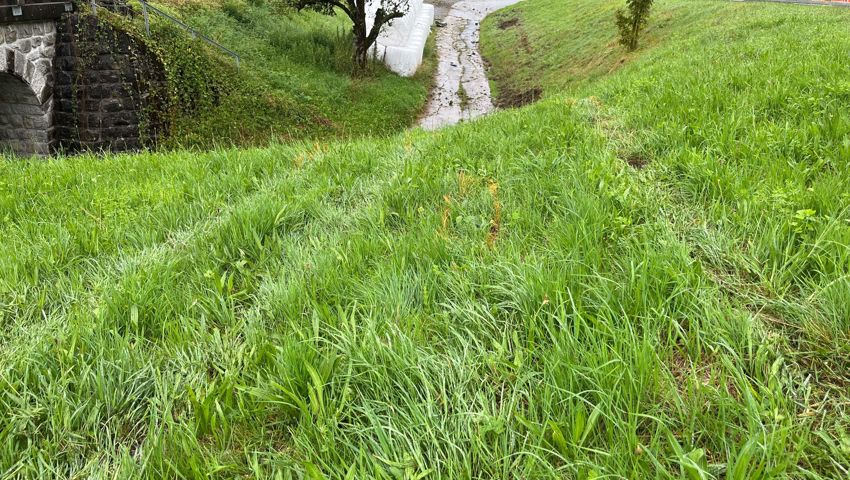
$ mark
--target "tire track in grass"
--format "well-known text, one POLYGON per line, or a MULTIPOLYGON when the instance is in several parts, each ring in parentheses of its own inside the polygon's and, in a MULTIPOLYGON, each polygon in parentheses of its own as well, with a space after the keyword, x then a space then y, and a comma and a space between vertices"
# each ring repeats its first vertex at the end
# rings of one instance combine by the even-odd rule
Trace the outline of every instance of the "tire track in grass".
MULTIPOLYGON (((129 278, 180 264, 182 274, 209 267, 213 268, 220 259, 209 253, 208 245, 226 251, 249 249, 255 238, 249 235, 242 238, 246 243, 237 244, 227 243, 222 235, 234 232, 246 233, 239 228, 247 221, 257 220, 264 221, 270 218, 254 218, 256 208, 278 203, 298 205, 298 199, 315 191, 325 198, 333 193, 333 179, 328 179, 328 173, 317 174, 312 166, 317 162, 338 163, 339 159, 330 158, 332 154, 324 154, 325 159, 312 161, 292 175, 292 169, 282 184, 279 178, 268 179, 259 190, 230 205, 221 213, 195 225, 164 243, 147 248, 130 257, 122 257, 105 273, 100 281, 107 284, 116 284, 116 288, 104 290, 97 298, 98 309, 107 308, 109 304, 115 305, 110 313, 94 314, 82 308, 58 318, 49 333, 57 342, 72 330, 85 332, 90 327, 104 331, 138 328, 128 323, 143 323, 149 320, 143 318, 123 300, 124 295, 120 286, 129 278), (323 177, 328 181, 323 183, 311 181, 323 177)), ((346 215, 357 217, 356 212, 371 209, 380 186, 393 171, 388 165, 375 163, 368 175, 370 188, 355 188, 362 200, 374 200, 359 203, 354 213, 346 209, 346 215)), ((28 349, 16 348, 18 358, 8 363, 10 369, 2 374, 0 378, 10 378, 33 362, 40 363, 39 358, 53 347, 42 338, 33 342, 28 349)), ((174 366, 181 371, 197 363, 191 362, 185 365, 171 365, 170 355, 163 355, 168 349, 168 341, 157 343, 155 334, 152 343, 138 352, 146 359, 143 363, 161 371, 160 375, 174 366)), ((330 243, 341 243, 347 230, 355 227, 329 217, 325 225, 338 232, 329 238, 330 243)), ((192 290, 197 285, 190 281, 184 282, 157 286, 164 289, 176 286, 175 296, 182 289, 192 290)), ((201 386, 194 374, 183 378, 182 383, 201 386)), ((303 241, 310 232, 303 228, 297 235, 303 241)), ((269 265, 257 264, 254 273, 259 273, 269 265)), ((169 318, 152 318, 154 322, 165 322, 169 318)), ((133 335, 145 335, 145 331, 136 331, 133 335)), ((395 155, 382 155, 381 159, 388 157, 395 159, 395 155)), ((224 333, 231 326, 222 325, 224 333)), ((271 207, 272 216, 279 210, 271 207)), ((180 319, 183 315, 178 311, 174 311, 180 319)), ((246 314, 251 310, 247 308, 241 311, 246 314)), ((250 229, 258 225, 246 225, 250 229)))
MULTIPOLYGON (((273 259, 279 245, 291 245, 308 253, 308 258, 324 261, 325 275, 333 269, 335 255, 350 256, 351 233, 372 232, 368 227, 385 221, 385 245, 371 252, 377 254, 406 229, 422 201, 441 202, 421 190, 432 183, 418 183, 430 168, 457 170, 452 160, 442 156, 443 163, 424 162, 433 155, 446 154, 446 142, 465 146, 470 154, 501 157, 509 147, 511 155, 520 149, 512 145, 489 152, 484 135, 478 134, 479 145, 467 141, 469 132, 426 137, 425 145, 392 141, 367 149, 365 143, 343 146, 322 154, 322 161, 305 161, 299 171, 263 183, 260 189, 231 203, 220 213, 195 224, 172 242, 158 244, 122 258, 97 280, 108 286, 95 294, 95 305, 104 306, 100 315, 84 307, 60 318, 53 339, 33 342, 18 360, 11 363, 3 378, 16 382, 25 381, 18 373, 39 366, 49 373, 61 373, 58 387, 76 378, 79 367, 91 357, 64 355, 64 367, 41 361, 52 357, 54 344, 61 350, 74 349, 73 337, 81 344, 110 345, 109 338, 123 331, 132 342, 131 360, 119 366, 132 372, 149 371, 157 377, 156 390, 145 412, 172 413, 177 422, 154 417, 146 427, 163 428, 161 421, 182 431, 191 427, 194 417, 188 417, 189 407, 182 405, 174 412, 169 409, 184 399, 184 385, 197 386, 213 382, 222 372, 245 367, 236 353, 250 333, 254 340, 266 338, 268 330, 274 330, 272 323, 259 323, 281 277, 267 274, 299 266, 273 259), (317 202, 315 208, 329 209, 320 227, 313 224, 292 233, 283 244, 261 242, 265 260, 250 265, 246 275, 256 279, 256 288, 236 300, 235 309, 227 305, 224 320, 190 305, 197 296, 215 300, 219 294, 206 282, 215 280, 219 271, 241 261, 240 251, 255 248, 251 229, 276 219, 276 203, 305 196, 317 202), (133 277, 148 281, 157 292, 141 299, 155 303, 161 298, 178 304, 164 307, 162 320, 171 326, 160 326, 144 316, 144 305, 138 306, 134 315, 134 297, 124 293, 135 285, 133 277), (179 267, 174 276, 156 277, 157 272, 179 267), (323 237, 314 239, 316 231, 327 230, 323 237), (253 334, 242 327, 252 321, 253 334), (217 270, 207 279, 204 270, 217 270), (158 278, 166 278, 167 284, 157 285, 158 278), (396 209, 399 219, 389 219, 396 209)), ((133 451, 149 451, 156 442, 169 441, 161 431, 134 430, 133 446, 142 441, 144 447, 133 451)), ((89 458, 97 449, 88 443, 61 458, 89 458)), ((214 445, 204 444, 205 458, 226 453, 214 445)), ((342 303, 344 296, 338 291, 323 300, 327 303, 342 303)), ((544 144, 525 145, 521 151, 552 147, 552 139, 544 144)), ((77 396, 56 405, 77 405, 77 396)), ((78 433, 73 426, 56 434, 78 433)), ((65 468, 64 460, 57 458, 56 468, 65 468)), ((514 133, 522 133, 522 126, 516 123, 514 133)), ((441 182, 439 170, 432 181, 441 182)), ((194 441, 211 442, 209 436, 194 441)), ((434 215, 436 233, 439 214, 434 215)), ((91 362, 100 367, 104 359, 91 362)), ((262 432, 252 432, 258 439, 262 432)))
MULTIPOLYGON (((145 246, 134 252, 122 249, 120 243, 108 257, 90 257, 75 263, 79 268, 61 273, 63 279, 73 274, 80 284, 71 287, 70 293, 77 294, 81 286, 86 293, 68 304, 60 299, 49 300, 46 305, 54 303, 53 308, 42 310, 41 322, 16 322, 13 330, 4 332, 4 342, 0 352, 0 359, 8 359, 19 353, 24 345, 33 344, 41 341, 63 327, 63 321, 71 315, 98 309, 96 299, 104 287, 109 285, 136 266, 161 258, 169 252, 178 251, 199 237, 216 228, 235 207, 234 197, 230 197, 230 204, 211 204, 201 212, 193 211, 193 206, 187 205, 191 217, 197 217, 191 224, 167 233, 162 242, 145 246), (22 332, 16 336, 15 331, 22 332)), ((272 186, 279 178, 289 176, 292 170, 289 165, 271 177, 264 178, 262 185, 241 190, 240 201, 257 195, 272 186)), ((41 276, 38 283, 31 286, 35 290, 43 290, 59 277, 41 276)), ((258 164, 263 167, 267 164, 281 163, 276 157, 282 153, 274 149, 265 156, 266 160, 258 164)), ((290 155, 284 155, 284 165, 288 164, 290 156, 294 158, 297 149, 287 147, 283 150, 290 155)), ((242 178, 249 179, 257 171, 248 169, 242 173, 242 178)), ((231 177, 232 173, 221 173, 225 177, 231 177)), ((140 208, 149 208, 145 204, 140 208)), ((16 320, 12 318, 6 322, 16 320)))

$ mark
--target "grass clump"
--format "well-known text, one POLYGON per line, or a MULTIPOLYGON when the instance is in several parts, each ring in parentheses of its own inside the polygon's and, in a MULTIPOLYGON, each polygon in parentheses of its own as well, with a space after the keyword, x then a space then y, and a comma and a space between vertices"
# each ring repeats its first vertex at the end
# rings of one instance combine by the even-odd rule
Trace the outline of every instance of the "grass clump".
MULTIPOLYGON (((261 149, 88 157, 0 164, 0 414, 0 473, 16 477, 256 478, 841 478, 850 468, 847 367, 850 242, 845 53, 847 12, 799 7, 667 1, 691 16, 720 5, 735 12, 707 29, 688 30, 646 50, 614 74, 524 108, 433 133, 414 131, 390 138, 324 143, 296 143, 261 149)), ((596 12, 590 1, 573 7, 596 12)))

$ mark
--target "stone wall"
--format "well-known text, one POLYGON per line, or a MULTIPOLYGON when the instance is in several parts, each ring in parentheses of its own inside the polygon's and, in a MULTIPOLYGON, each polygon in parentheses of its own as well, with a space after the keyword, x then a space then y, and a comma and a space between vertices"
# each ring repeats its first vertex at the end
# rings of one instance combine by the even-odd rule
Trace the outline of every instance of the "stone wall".
POLYGON ((53 76, 53 67, 52 62, 56 37, 55 24, 51 21, 41 21, 0 25, 0 150, 11 150, 17 153, 27 155, 37 154, 42 155, 49 153, 56 140, 52 126, 53 98, 52 94, 53 76))
POLYGON ((105 10, 126 14, 126 0, 100 0, 109 7, 98 11, 97 15, 76 12, 56 14, 53 19, 38 21, 17 21, 0 25, 0 153, 10 150, 19 155, 45 155, 58 150, 68 153, 84 151, 126 151, 153 146, 167 129, 168 96, 165 68, 160 59, 126 22, 126 17, 114 15, 105 10))
POLYGON ((74 13, 66 15, 57 23, 58 42, 54 64, 56 77, 54 117, 59 148, 66 152, 91 151, 117 151, 134 150, 154 145, 167 128, 165 115, 167 99, 165 70, 160 60, 143 42, 126 31, 97 16, 74 13))

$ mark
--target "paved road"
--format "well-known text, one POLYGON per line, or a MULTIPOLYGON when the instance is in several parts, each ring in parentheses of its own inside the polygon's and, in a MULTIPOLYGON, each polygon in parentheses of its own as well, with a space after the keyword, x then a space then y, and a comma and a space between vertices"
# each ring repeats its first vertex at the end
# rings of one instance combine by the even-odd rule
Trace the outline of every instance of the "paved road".
POLYGON ((495 108, 493 104, 485 67, 478 48, 480 27, 480 22, 489 13, 515 3, 520 0, 464 0, 451 4, 449 0, 441 5, 449 10, 441 17, 446 26, 438 28, 436 41, 439 61, 435 85, 424 114, 419 123, 424 129, 435 129, 467 120, 492 112, 495 108))

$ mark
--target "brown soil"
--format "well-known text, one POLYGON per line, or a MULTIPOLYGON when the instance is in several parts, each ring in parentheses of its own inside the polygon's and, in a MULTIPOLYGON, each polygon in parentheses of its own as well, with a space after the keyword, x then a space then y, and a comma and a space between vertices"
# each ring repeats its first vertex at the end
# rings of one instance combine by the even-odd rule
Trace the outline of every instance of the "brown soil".
POLYGON ((516 90, 503 88, 499 93, 498 97, 496 100, 496 106, 500 108, 518 108, 538 101, 542 96, 543 91, 538 86, 523 90, 516 90))
POLYGON ((649 164, 649 159, 639 153, 632 153, 626 156, 625 161, 632 167, 638 170, 641 170, 649 164))
POLYGON ((513 27, 517 26, 520 22, 518 18, 510 18, 512 19, 508 19, 500 21, 498 25, 498 28, 502 30, 506 30, 513 27))

